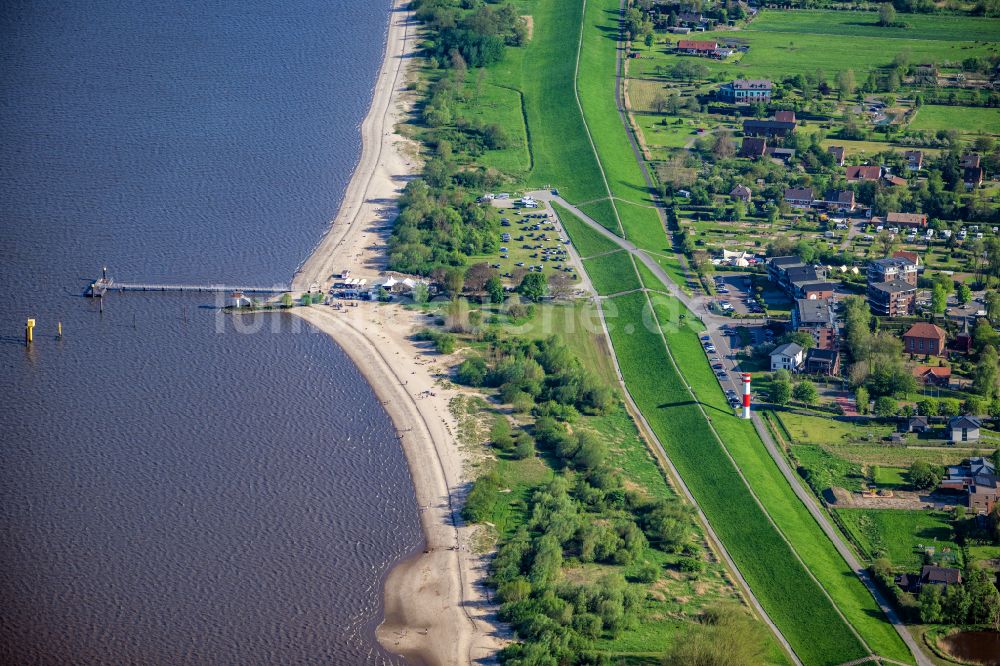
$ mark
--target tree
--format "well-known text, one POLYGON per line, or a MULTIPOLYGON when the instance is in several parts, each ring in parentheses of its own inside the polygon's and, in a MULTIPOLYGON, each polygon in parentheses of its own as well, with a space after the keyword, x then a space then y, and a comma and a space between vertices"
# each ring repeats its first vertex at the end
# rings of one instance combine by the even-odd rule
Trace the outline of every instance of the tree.
POLYGON ((287 292, 281 295, 280 301, 283 307, 288 308, 292 307, 293 302, 293 298, 291 294, 287 292))
POLYGON ((720 160, 732 157, 735 153, 735 146, 730 132, 724 130, 716 132, 712 148, 712 153, 716 159, 720 160))
POLYGON ((874 405, 874 414, 880 417, 890 417, 895 416, 898 410, 898 405, 895 399, 888 395, 884 395, 876 398, 874 405))
POLYGON ((464 286, 465 275, 463 270, 458 267, 452 267, 445 272, 443 283, 445 290, 449 296, 454 296, 460 293, 464 286))
POLYGON ((857 411, 861 414, 867 414, 869 409, 869 403, 870 399, 868 391, 864 386, 861 386, 856 389, 855 395, 857 411))
POLYGON ((653 109, 656 113, 661 114, 667 109, 668 104, 668 100, 662 93, 658 93, 653 99, 652 104, 653 109))
POLYGON ((492 276, 487 282, 485 287, 492 303, 497 304, 503 303, 505 299, 506 293, 502 282, 499 276, 492 276))
POLYGON ((973 340, 975 348, 980 353, 988 346, 996 347, 1000 340, 1000 336, 992 326, 986 319, 982 318, 977 321, 973 331, 973 340))
POLYGON ((892 252, 896 243, 896 237, 886 229, 883 229, 883 231, 879 232, 875 241, 876 245, 880 250, 882 257, 888 257, 892 252))
POLYGON ((931 306, 932 312, 936 315, 941 315, 945 313, 947 306, 947 293, 943 285, 936 283, 932 289, 931 306))
POLYGON ((883 3, 879 9, 879 25, 886 27, 890 27, 896 25, 896 11, 892 4, 888 3, 883 3))
POLYGON ((511 449, 514 444, 509 421, 505 416, 499 415, 495 418, 490 435, 490 440, 495 447, 503 451, 507 451, 511 449))
POLYGON ((855 75, 853 69, 847 69, 842 71, 838 74, 837 81, 839 91, 845 96, 853 95, 857 86, 855 75))
POLYGON ((997 395, 998 381, 1000 377, 1000 370, 998 366, 1000 359, 994 346, 985 346, 981 353, 973 375, 973 390, 986 401, 990 401, 997 395))
POLYGON ((700 624, 695 626, 682 640, 675 641, 663 663, 672 666, 751 666, 767 662, 767 641, 760 624, 754 621, 741 609, 733 605, 708 609, 700 624))
POLYGON ((960 304, 964 304, 968 303, 971 297, 972 290, 967 284, 963 283, 959 283, 957 287, 957 298, 960 304))
POLYGON ((414 286, 411 293, 412 298, 415 303, 425 303, 429 297, 429 288, 427 284, 423 282, 417 282, 414 286))
POLYGON ((995 626, 1000 624, 1000 594, 993 582, 994 576, 992 572, 974 566, 971 570, 967 570, 964 584, 969 603, 968 622, 976 624, 990 624, 995 626))
POLYGON ((544 298, 547 292, 547 287, 546 280, 543 274, 534 272, 525 275, 520 284, 518 290, 524 297, 534 302, 538 302, 544 298))
POLYGON ((990 322, 995 325, 1000 324, 1000 293, 994 290, 990 290, 985 293, 984 298, 986 305, 987 316, 990 322))
POLYGON ((491 278, 497 276, 497 272, 488 263, 475 263, 466 270, 464 278, 464 288, 467 292, 475 294, 484 291, 487 283, 491 278))
POLYGON ((555 272, 549 276, 548 281, 549 290, 553 299, 565 299, 572 295, 572 289, 575 282, 574 279, 564 272, 555 272))
POLYGON ((941 590, 939 585, 925 585, 921 590, 919 598, 920 618, 923 623, 928 624, 936 623, 942 621, 942 609, 941 590))
POLYGON ((806 380, 797 383, 793 391, 793 395, 796 400, 810 406, 815 403, 818 397, 817 389, 811 381, 806 380))
POLYGON ((772 403, 779 405, 784 405, 788 403, 792 393, 791 384, 786 381, 777 381, 772 384, 770 392, 770 399, 772 403))
POLYGON ((915 488, 924 490, 934 488, 939 484, 942 474, 940 468, 936 467, 925 461, 920 460, 911 464, 908 474, 909 481, 915 488))

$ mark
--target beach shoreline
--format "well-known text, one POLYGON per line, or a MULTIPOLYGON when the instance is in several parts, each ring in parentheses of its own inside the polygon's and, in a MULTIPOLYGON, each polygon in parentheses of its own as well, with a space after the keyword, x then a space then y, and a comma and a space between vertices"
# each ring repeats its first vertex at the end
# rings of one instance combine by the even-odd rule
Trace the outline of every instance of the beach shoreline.
MULTIPOLYGON (((462 524, 458 510, 466 488, 465 459, 456 437, 456 422, 450 411, 450 400, 456 393, 440 381, 448 367, 434 365, 442 359, 426 355, 409 337, 419 324, 418 314, 393 305, 359 303, 339 310, 318 305, 289 310, 329 336, 347 353, 378 397, 393 422, 413 480, 425 542, 425 550, 395 565, 384 585, 384 617, 375 634, 383 647, 415 664, 464 664, 492 660, 504 643, 495 624, 495 610, 485 587, 486 560, 469 546, 474 528, 462 524)), ((418 42, 407 0, 393 0, 386 47, 369 111, 362 124, 362 154, 348 185, 340 210, 323 237, 297 270, 292 281, 292 291, 328 290, 333 274, 372 275, 384 270, 387 257, 387 241, 397 209, 396 201, 408 181, 419 172, 418 146, 394 130, 408 111, 407 75, 418 42)))

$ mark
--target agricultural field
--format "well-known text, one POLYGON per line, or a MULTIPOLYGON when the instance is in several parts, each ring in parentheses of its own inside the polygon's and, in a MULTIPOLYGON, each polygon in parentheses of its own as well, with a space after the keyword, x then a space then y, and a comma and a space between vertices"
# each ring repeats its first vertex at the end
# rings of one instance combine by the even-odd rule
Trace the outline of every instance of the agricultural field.
POLYGON ((936 131, 941 130, 958 129, 969 136, 988 135, 996 136, 1000 135, 1000 108, 988 108, 957 106, 925 105, 918 109, 914 118, 909 125, 910 129, 936 131))
MULTIPOLYGON (((877 13, 812 10, 786 11, 764 11, 743 30, 699 33, 698 39, 717 39, 738 38, 750 45, 750 51, 725 61, 701 59, 708 66, 711 77, 717 74, 724 78, 768 78, 776 80, 821 69, 829 76, 835 76, 839 71, 850 68, 863 80, 869 71, 891 64, 897 54, 908 53, 911 62, 959 62, 968 57, 997 53, 996 36, 1000 30, 1000 20, 939 16, 905 15, 906 28, 884 28, 877 26, 877 13), (878 41, 878 48, 872 48, 873 39, 878 41)), ((670 36, 667 41, 658 40, 650 50, 638 47, 643 55, 630 67, 630 77, 648 77, 656 74, 656 67, 671 67, 686 56, 674 55, 670 46, 678 37, 670 36)))

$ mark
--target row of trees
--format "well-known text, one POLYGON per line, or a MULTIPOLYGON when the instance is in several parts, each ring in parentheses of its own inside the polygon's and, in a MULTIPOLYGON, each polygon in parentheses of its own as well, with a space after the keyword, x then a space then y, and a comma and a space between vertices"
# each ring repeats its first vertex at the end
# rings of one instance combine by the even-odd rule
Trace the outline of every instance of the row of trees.
POLYGON ((453 54, 457 52, 470 67, 486 66, 502 60, 506 46, 517 46, 523 44, 527 37, 527 25, 510 2, 492 6, 484 3, 470 3, 463 0, 414 0, 415 17, 428 28, 431 38, 425 43, 427 55, 436 61, 439 66, 447 68, 453 61, 453 54), (477 7, 469 11, 470 6, 477 7))

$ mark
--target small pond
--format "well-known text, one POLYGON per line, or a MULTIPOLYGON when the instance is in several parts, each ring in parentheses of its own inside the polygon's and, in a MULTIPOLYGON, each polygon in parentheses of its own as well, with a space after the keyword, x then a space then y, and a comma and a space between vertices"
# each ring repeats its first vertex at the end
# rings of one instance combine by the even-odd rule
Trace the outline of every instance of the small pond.
POLYGON ((982 664, 984 666, 1000 666, 1000 633, 989 631, 966 631, 947 636, 940 639, 940 644, 951 655, 965 662, 982 664))

